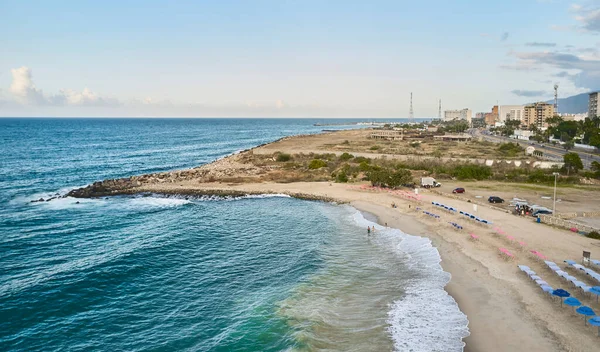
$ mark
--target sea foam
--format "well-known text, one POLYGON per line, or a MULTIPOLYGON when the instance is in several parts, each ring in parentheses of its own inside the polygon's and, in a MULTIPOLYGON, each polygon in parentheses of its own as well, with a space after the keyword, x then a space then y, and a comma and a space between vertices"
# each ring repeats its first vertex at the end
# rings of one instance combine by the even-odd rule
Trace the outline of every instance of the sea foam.
POLYGON ((361 227, 375 226, 375 233, 371 236, 377 236, 393 246, 397 254, 404 257, 407 267, 418 273, 418 277, 409 281, 403 297, 393 302, 388 313, 389 331, 397 351, 463 351, 465 345, 462 339, 469 336, 468 321, 467 316, 461 312, 456 302, 444 289, 451 277, 450 273, 444 272, 440 264, 441 258, 438 251, 427 238, 407 234, 397 229, 393 229, 379 225, 364 218, 363 214, 357 210, 353 216, 356 223, 361 227))

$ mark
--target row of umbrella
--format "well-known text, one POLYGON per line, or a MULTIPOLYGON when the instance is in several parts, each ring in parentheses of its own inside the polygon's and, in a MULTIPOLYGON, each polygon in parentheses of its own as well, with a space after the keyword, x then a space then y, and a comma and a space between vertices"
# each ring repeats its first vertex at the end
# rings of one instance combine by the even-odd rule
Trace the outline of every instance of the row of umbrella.
POLYGON ((590 323, 590 325, 598 327, 598 336, 600 336, 600 316, 597 316, 593 309, 587 306, 583 306, 581 302, 576 298, 571 296, 569 292, 563 289, 554 289, 550 286, 528 266, 522 265, 518 265, 519 269, 524 272, 533 280, 535 280, 542 290, 552 295, 560 298, 562 307, 562 304, 573 307, 578 307, 574 311, 584 317, 584 324, 590 323), (588 319, 589 317, 593 318, 588 319))

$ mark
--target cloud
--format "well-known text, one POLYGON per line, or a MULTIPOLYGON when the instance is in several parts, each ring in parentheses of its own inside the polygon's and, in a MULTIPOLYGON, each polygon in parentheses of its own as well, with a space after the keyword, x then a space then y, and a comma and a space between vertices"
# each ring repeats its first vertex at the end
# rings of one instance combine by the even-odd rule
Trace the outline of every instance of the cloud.
POLYGON ((10 87, 10 91, 19 103, 29 105, 42 105, 46 102, 42 91, 36 88, 33 82, 31 70, 27 67, 24 66, 19 68, 11 69, 12 78, 12 82, 10 87))
POLYGON ((509 32, 504 32, 501 36, 500 40, 502 41, 506 41, 507 40, 509 36, 509 32))
POLYGON ((122 104, 116 99, 101 97, 87 88, 85 88, 80 92, 69 89, 61 89, 59 93, 48 98, 48 102, 53 105, 85 106, 118 106, 122 104))
POLYGON ((500 65, 499 68, 508 70, 523 71, 541 71, 540 67, 535 65, 535 64, 527 62, 518 62, 520 63, 510 65, 504 64, 505 65, 500 65))
POLYGON ((42 90, 36 88, 33 79, 32 70, 24 66, 19 68, 11 69, 12 77, 12 82, 10 87, 10 91, 17 102, 23 105, 46 106, 121 106, 120 102, 116 99, 104 97, 100 96, 89 89, 85 87, 81 92, 70 89, 61 89, 57 95, 45 96, 42 90))
POLYGON ((542 42, 530 42, 525 44, 526 46, 535 47, 554 47, 558 44, 554 43, 542 42))
POLYGON ((527 53, 517 53, 515 54, 520 61, 516 65, 524 65, 543 66, 561 70, 560 74, 572 81, 576 87, 590 89, 594 90, 600 88, 600 59, 588 58, 583 58, 576 55, 557 52, 529 52, 527 53), (574 71, 578 73, 570 74, 563 71, 574 71))
POLYGON ((580 23, 580 28, 585 31, 590 32, 596 34, 600 34, 600 7, 590 8, 592 7, 584 7, 580 5, 574 4, 570 8, 571 12, 575 13, 575 19, 580 23))
POLYGON ((512 93, 512 94, 523 97, 538 97, 546 95, 547 93, 546 91, 530 90, 514 90, 510 92, 512 93))

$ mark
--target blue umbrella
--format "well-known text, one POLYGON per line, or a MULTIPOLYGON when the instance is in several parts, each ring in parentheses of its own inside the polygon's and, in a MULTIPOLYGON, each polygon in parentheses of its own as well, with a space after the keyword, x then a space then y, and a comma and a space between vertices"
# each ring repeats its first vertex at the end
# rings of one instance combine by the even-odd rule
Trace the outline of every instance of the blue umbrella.
POLYGON ((589 291, 591 293, 595 294, 597 297, 597 302, 598 300, 598 296, 600 296, 600 286, 596 286, 592 287, 589 291))
POLYGON ((576 306, 581 306, 581 302, 577 299, 573 297, 569 297, 564 300, 564 304, 568 305, 569 306, 578 307, 576 306))
POLYGON ((579 315, 580 314, 584 316, 584 324, 587 324, 585 317, 589 316, 593 316, 597 315, 595 313, 590 307, 586 306, 582 306, 578 308, 577 307, 576 311, 579 315))
POLYGON ((596 316, 588 320, 589 323, 593 326, 598 326, 598 336, 600 336, 600 316, 596 316))
MULTIPOLYGON (((570 296, 570 293, 565 290, 561 289, 557 289, 552 292, 552 295, 562 298, 568 297, 570 296)), ((562 299, 561 300, 561 306, 562 304, 562 299)))

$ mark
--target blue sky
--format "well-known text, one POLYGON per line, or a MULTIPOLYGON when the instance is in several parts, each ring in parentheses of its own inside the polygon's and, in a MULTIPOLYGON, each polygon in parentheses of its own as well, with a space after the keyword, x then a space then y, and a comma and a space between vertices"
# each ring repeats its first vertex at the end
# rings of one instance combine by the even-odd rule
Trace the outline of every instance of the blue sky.
POLYGON ((468 107, 476 111, 487 111, 495 104, 518 104, 552 98, 552 84, 559 83, 562 97, 600 88, 600 0, 568 1, 554 0, 452 1, 179 1, 170 3, 153 1, 0 1, 0 116, 154 116, 407 117, 410 91, 414 93, 414 110, 417 117, 437 116, 437 101, 441 97, 444 110, 468 107))

